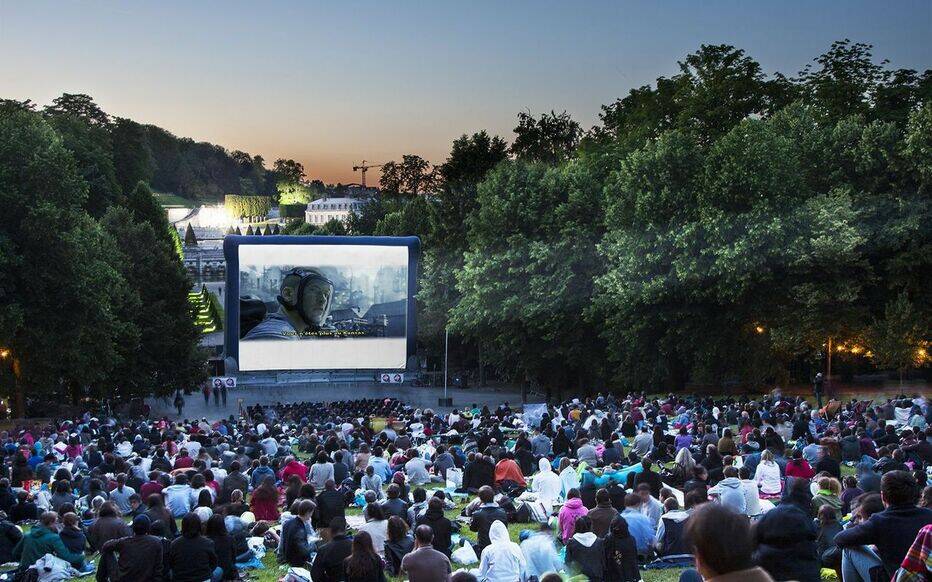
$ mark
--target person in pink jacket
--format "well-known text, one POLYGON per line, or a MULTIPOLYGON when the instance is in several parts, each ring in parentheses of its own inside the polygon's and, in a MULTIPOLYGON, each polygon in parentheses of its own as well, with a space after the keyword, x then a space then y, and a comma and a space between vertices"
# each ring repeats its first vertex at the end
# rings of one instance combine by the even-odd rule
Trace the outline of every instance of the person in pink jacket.
POLYGON ((578 488, 571 488, 567 494, 567 498, 566 502, 560 510, 558 520, 563 542, 566 543, 575 534, 575 523, 577 518, 587 515, 588 511, 582 502, 578 488))

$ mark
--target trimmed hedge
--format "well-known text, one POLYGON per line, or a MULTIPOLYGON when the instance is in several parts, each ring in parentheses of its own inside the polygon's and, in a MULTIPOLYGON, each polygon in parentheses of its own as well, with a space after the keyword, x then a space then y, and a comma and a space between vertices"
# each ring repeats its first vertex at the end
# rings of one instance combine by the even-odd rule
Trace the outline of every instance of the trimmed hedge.
POLYGON ((279 209, 281 218, 285 219, 290 218, 305 218, 305 216, 307 205, 303 204, 280 204, 279 209))
POLYGON ((263 218, 267 217, 272 207, 271 198, 266 196, 258 196, 226 195, 224 201, 224 205, 235 218, 263 218))

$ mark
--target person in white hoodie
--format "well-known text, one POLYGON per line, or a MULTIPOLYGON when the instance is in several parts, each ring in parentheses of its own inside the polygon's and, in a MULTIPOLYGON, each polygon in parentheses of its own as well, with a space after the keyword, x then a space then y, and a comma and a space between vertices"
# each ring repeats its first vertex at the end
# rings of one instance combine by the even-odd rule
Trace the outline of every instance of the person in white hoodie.
POLYGON ((761 459, 756 468, 754 479, 760 488, 761 495, 770 496, 780 495, 782 488, 781 474, 779 465, 775 462, 773 453, 769 450, 765 450, 761 455, 761 459))
POLYGON ((721 504, 741 514, 746 514, 747 508, 743 485, 738 477, 738 469, 733 466, 724 467, 723 474, 725 478, 709 490, 709 495, 718 497, 721 504))
POLYGON ((580 485, 579 477, 576 468, 572 466, 572 461, 567 457, 565 457, 561 460, 559 477, 562 483, 562 496, 565 498, 568 493, 571 489, 578 489, 580 485))
POLYGON ((549 511, 556 502, 560 499, 563 488, 563 483, 560 478, 553 471, 550 462, 547 458, 542 458, 538 460, 539 472, 533 477, 532 484, 532 492, 538 494, 538 499, 549 511))
POLYGON ((478 570, 475 574, 480 582, 524 582, 526 578, 526 563, 524 555, 519 545, 511 541, 505 524, 497 520, 491 523, 489 534, 490 544, 483 549, 480 559, 480 565, 478 570))
POLYGON ((758 517, 764 512, 760 503, 758 484, 751 476, 750 470, 745 466, 739 469, 739 475, 744 492, 746 505, 746 509, 745 513, 750 517, 758 517))

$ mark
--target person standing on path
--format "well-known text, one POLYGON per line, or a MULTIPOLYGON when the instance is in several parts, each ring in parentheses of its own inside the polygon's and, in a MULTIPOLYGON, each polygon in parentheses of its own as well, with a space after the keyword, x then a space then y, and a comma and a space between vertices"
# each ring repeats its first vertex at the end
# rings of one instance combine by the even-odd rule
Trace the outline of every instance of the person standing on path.
POLYGON ((178 416, 181 417, 182 415, 185 402, 181 390, 176 391, 176 396, 174 400, 174 404, 177 410, 178 416))
POLYGON ((209 383, 205 383, 202 390, 204 396, 205 406, 209 406, 211 388, 209 383))
POLYGON ((224 408, 228 405, 227 404, 228 389, 225 383, 224 382, 221 386, 220 392, 222 399, 222 404, 224 408))

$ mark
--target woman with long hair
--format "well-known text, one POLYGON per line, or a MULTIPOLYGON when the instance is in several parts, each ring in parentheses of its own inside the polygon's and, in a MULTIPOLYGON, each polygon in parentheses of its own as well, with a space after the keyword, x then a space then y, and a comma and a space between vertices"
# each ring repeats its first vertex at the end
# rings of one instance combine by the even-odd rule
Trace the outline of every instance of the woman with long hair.
POLYGON ((201 534, 202 522, 196 513, 188 513, 181 519, 181 536, 172 541, 169 547, 169 556, 168 563, 171 570, 173 582, 200 582, 213 579, 217 575, 218 561, 213 542, 201 534))
POLYGON ((217 556, 218 563, 217 567, 222 571, 222 580, 235 580, 238 578, 235 563, 234 540, 229 534, 226 527, 224 517, 219 514, 214 514, 206 521, 205 532, 206 537, 214 542, 214 550, 217 556))
POLYGON ((287 486, 285 489, 285 507, 290 508, 296 499, 298 499, 301 495, 301 491, 302 483, 300 479, 297 475, 292 474, 288 479, 287 486))
POLYGON ((145 501, 147 509, 145 513, 149 518, 151 523, 161 522, 164 526, 165 530, 173 537, 177 534, 177 525, 170 511, 164 505, 163 496, 159 493, 152 493, 145 501))
POLYGON ((775 460, 772 452, 768 449, 761 454, 760 461, 755 471, 754 479, 757 483, 760 490, 760 497, 767 499, 771 499, 778 498, 782 490, 782 483, 780 469, 775 460))
POLYGON ((411 552, 414 546, 414 541, 408 530, 408 527, 404 520, 397 516, 393 516, 388 520, 387 529, 387 539, 384 544, 384 551, 386 567, 391 575, 395 576, 399 575, 401 563, 404 556, 411 552))
POLYGON ((213 510, 213 500, 209 491, 205 489, 201 489, 198 495, 197 506, 192 510, 201 518, 202 522, 207 522, 214 513, 213 510))
POLYGON ((274 484, 274 478, 270 475, 265 478, 262 483, 253 493, 250 500, 250 508, 255 516, 256 520, 267 521, 277 521, 280 516, 278 505, 279 493, 274 484))
POLYGON ((605 563, 605 570, 604 574, 605 580, 624 582, 636 582, 641 579, 638 564, 636 541, 630 534, 627 521, 619 515, 615 517, 611 524, 608 534, 604 537, 605 563))
POLYGON ((675 456, 674 465, 669 472, 671 484, 677 487, 681 487, 688 480, 692 478, 694 468, 696 465, 694 458, 688 448, 681 448, 675 456))
POLYGON ((351 555, 344 559, 344 568, 346 576, 346 582, 385 582, 385 576, 380 557, 373 551, 373 539, 366 531, 359 531, 353 539, 351 555))

